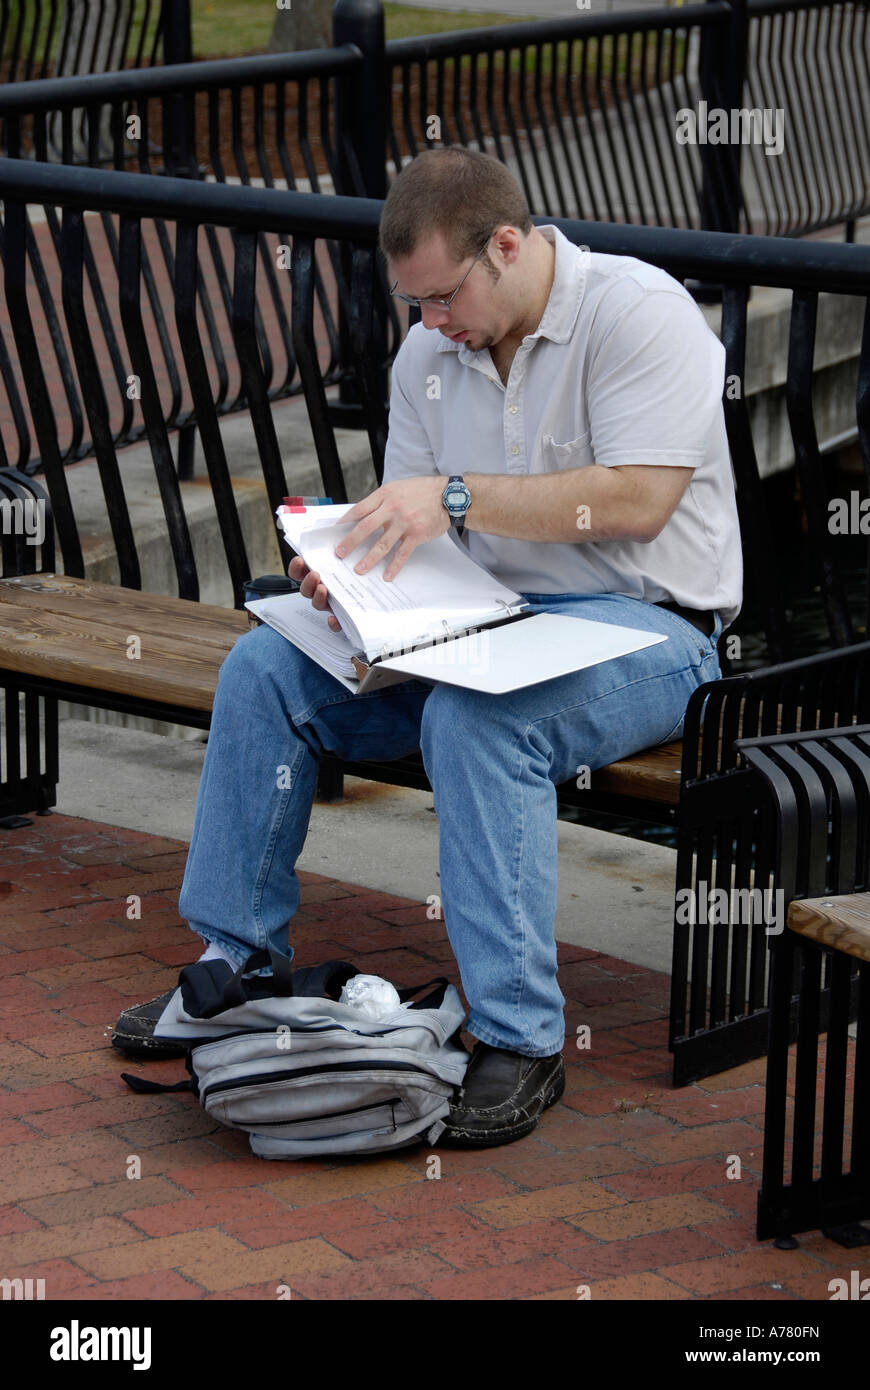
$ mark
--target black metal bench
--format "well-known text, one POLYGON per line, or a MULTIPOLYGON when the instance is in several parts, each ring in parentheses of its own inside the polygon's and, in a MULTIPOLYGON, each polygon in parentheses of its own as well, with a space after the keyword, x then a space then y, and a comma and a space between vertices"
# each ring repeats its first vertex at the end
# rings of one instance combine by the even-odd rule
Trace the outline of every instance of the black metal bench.
MULTIPOLYGON (((10 620, 0 631, 0 675, 7 751, 0 810, 9 816, 52 806, 57 762, 56 702, 59 698, 207 727, 219 660, 245 626, 245 616, 232 610, 195 611, 210 623, 210 651, 201 653, 191 679, 190 603, 199 593, 181 485, 171 456, 142 324, 142 223, 158 216, 175 228, 173 295, 183 362, 200 429, 226 562, 237 608, 250 572, 196 312, 196 243, 204 227, 234 228, 232 320, 238 366, 263 471, 264 505, 274 509, 288 489, 255 331, 258 248, 264 230, 292 237, 292 333, 326 494, 345 501, 343 475, 317 355, 314 310, 314 269, 319 239, 342 244, 351 271, 346 296, 352 357, 366 414, 376 478, 382 478, 385 413, 374 379, 383 281, 374 256, 380 203, 6 161, 0 161, 6 302, 39 445, 45 485, 64 573, 63 585, 46 578, 56 564, 52 553, 5 542, 0 601, 10 620), (118 293, 127 362, 141 380, 143 411, 172 554, 177 597, 142 594, 138 555, 85 310, 83 216, 93 210, 113 220, 120 244, 118 293), (120 586, 86 582, 81 546, 26 291, 26 202, 64 207, 60 236, 64 311, 116 548, 120 586), (123 649, 128 632, 160 633, 161 623, 169 637, 152 663, 127 662, 123 649), (22 623, 38 634, 36 639, 19 640, 22 623), (69 643, 70 627, 85 640, 69 643), (47 630, 39 636, 37 608, 47 630), (22 584, 23 573, 43 576, 22 584)), ((592 804, 655 820, 670 817, 679 827, 677 887, 693 891, 700 854, 720 859, 726 851, 720 788, 736 764, 733 741, 740 736, 865 719, 867 643, 856 645, 835 543, 827 528, 827 493, 811 407, 815 313, 820 290, 866 298, 870 287, 870 249, 717 234, 556 221, 573 241, 610 254, 639 255, 678 276, 723 282, 722 330, 729 378, 741 384, 724 402, 736 478, 749 594, 760 615, 774 669, 739 674, 697 692, 688 709, 682 764, 676 745, 593 773, 591 791, 559 787, 559 809, 592 804), (782 668, 788 649, 788 623, 778 584, 743 384, 749 290, 753 285, 781 286, 793 289, 787 396, 807 523, 818 554, 818 580, 835 654, 782 668)), ((671 1031, 678 1085, 761 1053, 767 1021, 767 937, 755 924, 744 935, 752 962, 748 986, 702 924, 683 931, 676 921, 671 1031)), ((411 760, 346 768, 372 778, 426 786, 422 765, 411 760)), ((870 331, 861 356, 855 425, 868 458, 870 331)), ((4 470, 7 488, 41 486, 4 470)), ((338 767, 324 759, 322 790, 338 767)), ((749 872, 743 852, 735 857, 735 872, 749 872)))
POLYGON ((771 833, 772 861, 781 894, 779 932, 773 937, 762 1181, 758 1199, 757 1238, 774 1238, 781 1248, 795 1247, 794 1234, 816 1228, 848 1248, 870 1244, 870 1228, 859 1223, 870 1216, 870 1111, 866 1105, 870 1080, 870 723, 850 727, 738 740, 745 823, 753 810, 765 820, 771 833), (790 1047, 794 1042, 794 1068, 790 1064, 790 1047))

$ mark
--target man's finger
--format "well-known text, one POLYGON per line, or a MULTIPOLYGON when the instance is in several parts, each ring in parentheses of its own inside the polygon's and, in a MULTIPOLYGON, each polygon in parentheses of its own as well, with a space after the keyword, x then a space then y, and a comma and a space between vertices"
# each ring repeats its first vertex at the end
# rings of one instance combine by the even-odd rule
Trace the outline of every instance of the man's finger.
POLYGON ((335 549, 335 554, 340 558, 346 558, 355 552, 358 547, 378 531, 389 525, 389 521, 376 521, 373 514, 362 519, 357 526, 341 540, 335 549))
MULTIPOLYGON (((356 564, 354 568, 356 573, 366 573, 387 556, 393 549, 401 537, 401 531, 397 524, 387 528, 382 536, 372 544, 367 553, 356 564)), ((407 548, 407 542, 405 542, 405 554, 398 568, 400 568, 410 552, 407 548)), ((395 557, 389 566, 392 570, 395 565, 395 557)), ((416 543, 412 542, 410 548, 413 549, 416 543)), ((401 553, 401 546, 397 555, 401 553)))
POLYGON ((399 573, 416 548, 416 542, 405 540, 398 548, 388 564, 384 572, 384 581, 392 581, 399 573))

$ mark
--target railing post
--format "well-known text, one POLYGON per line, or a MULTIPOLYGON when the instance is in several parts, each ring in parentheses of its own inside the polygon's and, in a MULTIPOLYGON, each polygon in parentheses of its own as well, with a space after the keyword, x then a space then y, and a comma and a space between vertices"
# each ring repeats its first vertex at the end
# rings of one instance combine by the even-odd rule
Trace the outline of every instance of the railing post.
MULTIPOLYGON (((164 166, 167 174, 177 177, 195 177, 197 174, 193 95, 189 93, 176 93, 164 97, 162 105, 164 166)), ((165 64, 190 63, 192 57, 190 0, 163 0, 162 13, 163 54, 165 64)))
MULTIPOLYGON (((700 87, 708 112, 718 107, 728 112, 742 107, 747 62, 748 28, 747 0, 728 0, 731 12, 727 31, 722 42, 716 29, 706 28, 702 36, 700 62, 700 87)), ((702 173, 700 208, 702 228, 726 232, 738 232, 742 203, 740 180, 741 162, 741 146, 728 144, 712 145, 704 143, 701 147, 702 173)))
POLYGON ((337 0, 333 10, 333 46, 355 44, 363 54, 363 66, 349 78, 338 82, 336 96, 336 129, 341 186, 336 191, 348 195, 361 194, 374 198, 384 198, 386 194, 386 149, 387 115, 386 64, 383 9, 380 0, 337 0), (351 151, 356 156, 363 187, 356 187, 350 166, 351 151))
MULTIPOLYGON (((351 75, 337 80, 335 118, 338 162, 336 192, 350 196, 365 196, 382 199, 386 196, 387 82, 383 8, 379 0, 337 0, 333 10, 333 46, 354 44, 363 52, 363 65, 351 75)), ((330 405, 330 420, 338 426, 365 428, 360 397, 355 378, 345 374, 339 386, 339 402, 330 405)), ((374 300, 372 355, 376 363, 386 359, 386 321, 374 300)), ((347 316, 339 303, 340 362, 348 368, 353 360, 347 316)), ((343 245, 341 253, 342 274, 348 290, 351 283, 351 249, 343 245)), ((386 369, 376 370, 377 385, 386 398, 386 369)))

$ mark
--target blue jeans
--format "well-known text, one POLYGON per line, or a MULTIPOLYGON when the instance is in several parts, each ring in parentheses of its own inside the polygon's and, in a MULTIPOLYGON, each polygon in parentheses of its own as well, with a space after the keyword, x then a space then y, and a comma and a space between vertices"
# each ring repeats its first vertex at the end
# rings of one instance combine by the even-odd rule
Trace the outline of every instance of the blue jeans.
POLYGON ((687 701, 697 685, 721 676, 716 649, 721 619, 710 638, 669 610, 619 595, 524 595, 535 611, 550 611, 667 634, 669 641, 581 671, 499 696, 412 679, 369 694, 354 694, 266 625, 240 637, 221 668, 179 907, 193 929, 241 963, 252 950, 270 945, 289 955, 288 925, 299 905, 299 882, 294 868, 307 834, 321 754, 328 751, 348 760, 398 758, 420 748, 433 791, 440 832, 440 888, 445 924, 469 1005, 468 1031, 489 1044, 534 1056, 554 1055, 564 1045, 564 997, 558 987, 554 927, 557 902, 557 783, 680 735, 687 701))

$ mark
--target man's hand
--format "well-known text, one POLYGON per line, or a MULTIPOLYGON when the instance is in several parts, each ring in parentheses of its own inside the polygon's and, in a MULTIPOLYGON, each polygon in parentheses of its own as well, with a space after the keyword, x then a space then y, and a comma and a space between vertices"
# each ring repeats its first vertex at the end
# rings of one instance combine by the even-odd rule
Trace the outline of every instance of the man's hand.
MULTIPOLYGON (((328 593, 325 585, 320 582, 319 574, 309 570, 301 556, 296 556, 291 560, 288 571, 289 576, 300 583, 300 591, 304 597, 312 599, 313 607, 319 611, 329 611, 328 593)), ((328 620, 330 628, 334 631, 341 631, 338 619, 332 613, 328 620)))
POLYGON ((382 536, 370 546, 368 552, 353 566, 356 573, 364 574, 398 546, 384 572, 385 581, 395 578, 418 545, 435 538, 450 528, 450 518, 441 500, 447 481, 440 475, 395 480, 382 486, 354 506, 343 520, 356 524, 337 546, 336 553, 339 557, 349 556, 367 537, 384 527, 382 536))

